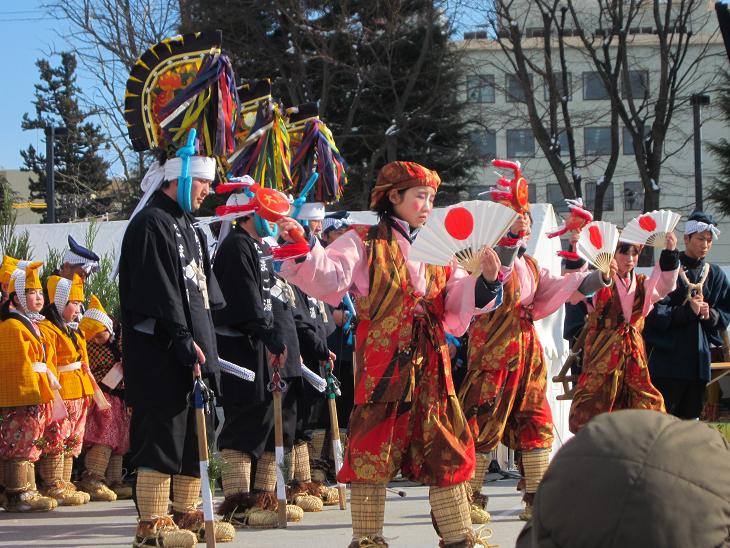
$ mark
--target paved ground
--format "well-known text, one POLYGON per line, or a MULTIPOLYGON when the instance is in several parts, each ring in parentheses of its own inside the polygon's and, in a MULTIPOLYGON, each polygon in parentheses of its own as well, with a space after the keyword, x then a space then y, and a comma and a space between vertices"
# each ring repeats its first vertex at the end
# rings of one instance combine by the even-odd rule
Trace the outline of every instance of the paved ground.
MULTIPOLYGON (((0 513, 0 546, 78 547, 101 546, 130 546, 136 520, 136 514, 131 500, 111 503, 93 503, 79 507, 62 507, 50 513, 26 515, 0 513)), ((327 507, 322 513, 307 513, 302 523, 290 524, 288 530, 239 530, 235 542, 220 546, 270 548, 293 546, 328 548, 342 548, 347 546, 351 535, 349 511, 341 511, 336 507, 327 507)), ((405 499, 391 493, 387 494, 385 525, 385 533, 392 547, 426 547, 438 545, 428 514, 428 491, 426 487, 395 483, 393 487, 407 492, 405 499)), ((490 495, 489 506, 493 521, 488 526, 493 532, 491 542, 502 548, 512 547, 523 524, 517 516, 521 508, 521 497, 515 489, 516 482, 512 480, 497 480, 498 476, 490 476, 483 492, 490 495)))

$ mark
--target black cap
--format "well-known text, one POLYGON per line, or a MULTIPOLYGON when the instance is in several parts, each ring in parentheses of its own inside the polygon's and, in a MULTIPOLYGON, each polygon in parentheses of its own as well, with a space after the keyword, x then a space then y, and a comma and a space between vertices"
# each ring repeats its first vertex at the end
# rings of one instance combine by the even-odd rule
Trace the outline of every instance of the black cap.
POLYGON ((688 218, 688 220, 701 222, 712 225, 717 226, 717 222, 716 222, 711 214, 700 211, 694 211, 688 218))

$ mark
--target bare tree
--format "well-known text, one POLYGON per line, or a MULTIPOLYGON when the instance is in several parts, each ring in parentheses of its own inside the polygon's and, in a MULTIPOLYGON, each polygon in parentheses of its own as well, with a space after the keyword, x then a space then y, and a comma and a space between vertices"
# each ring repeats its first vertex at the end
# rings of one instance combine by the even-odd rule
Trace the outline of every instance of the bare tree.
POLYGON ((132 152, 123 115, 125 86, 131 68, 140 55, 150 46, 169 36, 176 34, 179 23, 179 9, 178 0, 54 0, 44 3, 45 9, 55 17, 63 18, 69 23, 70 32, 58 35, 65 42, 64 49, 71 49, 88 75, 92 78, 93 84, 83 90, 83 100, 87 108, 97 115, 115 153, 112 164, 121 171, 124 181, 118 181, 119 198, 126 202, 138 192, 135 184, 122 184, 139 180, 144 172, 145 160, 142 154, 132 152))
POLYGON ((567 4, 585 51, 602 79, 611 97, 612 109, 616 109, 621 122, 631 137, 637 169, 644 191, 644 212, 659 208, 660 176, 664 161, 682 149, 689 139, 684 139, 673 151, 664 149, 678 113, 689 104, 691 95, 705 92, 716 87, 719 81, 719 70, 713 74, 707 62, 723 57, 722 51, 714 52, 709 48, 718 36, 719 31, 705 0, 653 1, 632 0, 628 2, 613 0, 598 0, 598 25, 594 32, 587 31, 586 18, 576 8, 578 0, 568 0, 567 4), (659 62, 658 81, 654 81, 655 92, 650 92, 648 80, 642 83, 640 74, 647 61, 636 54, 636 49, 632 47, 645 28, 651 30, 652 44, 658 47, 658 55, 653 56, 652 63, 659 62), (689 55, 691 45, 698 49, 689 55))
POLYGON ((604 195, 612 183, 620 158, 622 137, 631 139, 637 171, 644 190, 644 211, 658 208, 659 178, 663 162, 681 151, 691 137, 674 139, 671 147, 667 147, 667 133, 674 128, 677 111, 687 104, 690 93, 699 93, 713 85, 714 78, 698 78, 700 66, 714 55, 710 47, 717 32, 705 30, 708 17, 702 12, 706 4, 699 0, 666 1, 570 0, 493 0, 483 11, 489 44, 497 44, 490 55, 474 58, 472 70, 482 70, 486 63, 498 76, 494 83, 509 95, 516 94, 507 84, 512 78, 521 97, 504 108, 491 108, 487 120, 494 125, 516 119, 530 129, 565 197, 582 196, 583 170, 588 167, 599 168, 602 174, 596 178, 594 217, 602 218, 604 195), (569 77, 571 68, 576 62, 597 74, 609 106, 603 110, 590 105, 570 102, 574 84, 569 77), (590 154, 580 154, 575 145, 575 130, 599 123, 610 130, 609 147, 600 158, 590 154), (657 75, 650 90, 648 76, 650 67, 657 75), (646 51, 651 51, 651 58, 642 57, 646 51))

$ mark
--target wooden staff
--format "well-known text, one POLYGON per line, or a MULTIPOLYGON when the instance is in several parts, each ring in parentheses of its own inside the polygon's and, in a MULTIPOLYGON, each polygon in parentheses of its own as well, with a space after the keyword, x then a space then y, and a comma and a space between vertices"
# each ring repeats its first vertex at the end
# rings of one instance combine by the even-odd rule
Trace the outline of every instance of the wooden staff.
MULTIPOLYGON (((336 399, 339 387, 339 383, 333 373, 333 361, 330 359, 325 366, 325 378, 327 382, 327 390, 326 394, 328 402, 331 425, 331 432, 332 448, 335 465, 335 473, 338 474, 343 465, 342 448, 339 431, 339 427, 336 403, 336 399)), ((339 494, 339 506, 341 510, 346 510, 346 492, 345 485, 338 481, 337 486, 339 494)))
POLYGON ((277 477, 276 486, 278 505, 278 528, 287 528, 286 491, 285 482, 283 472, 284 461, 283 432, 282 403, 282 393, 286 388, 286 383, 281 378, 279 370, 281 357, 276 355, 272 363, 272 379, 267 389, 272 392, 274 411, 275 445, 276 477, 277 477))
POLYGON ((194 368, 194 399, 199 459, 199 464, 201 483, 201 493, 203 501, 203 509, 205 524, 205 539, 207 548, 216 548, 212 495, 208 473, 209 461, 206 426, 206 409, 210 401, 210 391, 202 380, 200 365, 196 364, 194 368))

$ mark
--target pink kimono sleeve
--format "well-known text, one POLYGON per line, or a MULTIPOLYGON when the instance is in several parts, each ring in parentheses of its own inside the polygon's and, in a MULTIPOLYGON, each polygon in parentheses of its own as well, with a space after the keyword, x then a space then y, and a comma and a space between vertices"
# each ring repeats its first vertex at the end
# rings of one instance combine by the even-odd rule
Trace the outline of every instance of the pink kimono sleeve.
POLYGON ((477 278, 468 274, 464 269, 452 267, 452 273, 447 283, 446 289, 444 327, 451 334, 458 337, 464 334, 469 326, 473 316, 488 312, 496 308, 502 300, 496 298, 482 308, 476 308, 475 297, 475 289, 477 278))
POLYGON ((325 249, 317 241, 304 261, 297 263, 293 260, 284 261, 280 272, 281 276, 298 287, 305 293, 335 306, 341 302, 345 293, 351 290, 358 296, 368 295, 369 287, 366 252, 362 241, 355 231, 348 231, 325 249))
POLYGON ((533 303, 533 317, 536 321, 553 313, 565 303, 568 302, 575 305, 586 297, 577 290, 582 282, 590 273, 588 272, 576 272, 559 276, 554 276, 546 268, 541 268, 539 274, 540 278, 537 293, 534 298, 533 303))
POLYGON ((650 277, 646 279, 644 283, 645 293, 642 315, 645 317, 650 313, 655 303, 663 298, 675 289, 679 270, 678 268, 671 271, 662 271, 658 263, 656 264, 650 277))

